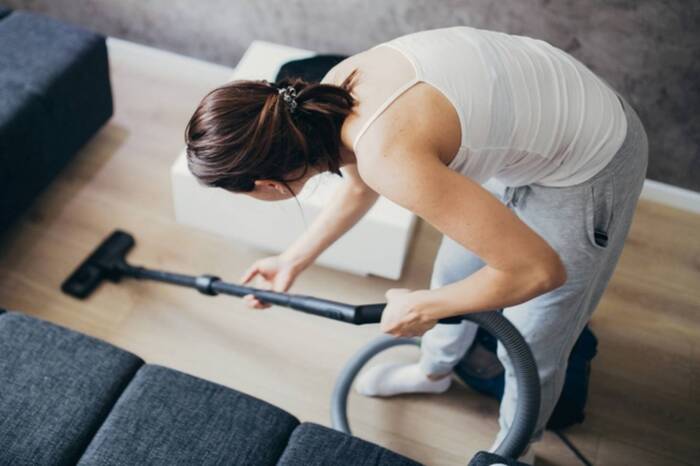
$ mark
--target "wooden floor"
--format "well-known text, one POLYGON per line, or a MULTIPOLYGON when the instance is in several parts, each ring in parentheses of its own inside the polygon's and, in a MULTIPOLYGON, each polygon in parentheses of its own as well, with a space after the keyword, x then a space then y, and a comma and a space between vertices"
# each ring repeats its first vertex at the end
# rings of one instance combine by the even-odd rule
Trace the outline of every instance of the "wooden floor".
MULTIPOLYGON (((229 70, 139 48, 131 51, 121 43, 111 42, 110 51, 116 113, 113 119, 80 153, 13 228, 0 238, 0 306, 25 312, 104 339, 140 355, 148 362, 166 365, 236 388, 278 405, 304 420, 328 424, 330 392, 341 365, 360 347, 378 333, 376 328, 356 328, 276 308, 264 312, 245 309, 240 301, 224 297, 212 299, 184 289, 142 282, 108 283, 83 303, 60 294, 61 280, 116 226, 134 233, 139 243, 130 257, 133 262, 193 273, 210 272, 234 280, 262 253, 221 238, 178 225, 173 220, 168 169, 183 145, 183 127, 202 94, 227 79, 229 70)), ((600 341, 600 352, 594 363, 586 423, 570 430, 570 437, 596 465, 661 465, 698 464, 700 453, 700 217, 649 203, 641 202, 622 260, 592 322, 600 341)), ((431 465, 463 465, 474 452, 489 445, 496 431, 497 404, 456 384, 445 396, 406 396, 387 401, 351 397, 351 423, 359 435, 431 465)), ((357 303, 379 301, 388 287, 426 288, 440 234, 421 222, 401 282, 359 277, 319 267, 310 268, 298 281, 293 291, 357 303)), ((536 448, 539 465, 578 465, 576 458, 549 433, 536 448)), ((417 355, 416 349, 405 349, 388 356, 409 360, 417 355)))

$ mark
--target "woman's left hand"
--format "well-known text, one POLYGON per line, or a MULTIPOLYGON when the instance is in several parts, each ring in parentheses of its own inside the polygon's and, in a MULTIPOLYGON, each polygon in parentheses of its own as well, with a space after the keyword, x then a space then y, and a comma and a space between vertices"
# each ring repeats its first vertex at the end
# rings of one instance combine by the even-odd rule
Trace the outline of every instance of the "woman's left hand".
POLYGON ((428 319, 421 311, 422 299, 424 293, 429 292, 426 290, 412 291, 408 289, 399 288, 401 289, 390 289, 386 292, 387 304, 382 315, 380 327, 383 332, 399 337, 413 337, 420 336, 436 325, 437 320, 428 319))

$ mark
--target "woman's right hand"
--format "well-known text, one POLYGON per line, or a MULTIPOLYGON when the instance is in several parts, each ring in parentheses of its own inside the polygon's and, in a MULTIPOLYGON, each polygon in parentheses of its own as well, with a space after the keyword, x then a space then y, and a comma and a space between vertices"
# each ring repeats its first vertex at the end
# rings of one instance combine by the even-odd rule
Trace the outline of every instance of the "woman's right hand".
MULTIPOLYGON (((279 292, 285 292, 290 288, 294 281, 304 268, 296 261, 291 260, 287 258, 283 254, 281 255, 268 257, 255 261, 247 270, 241 278, 241 284, 246 284, 258 276, 258 281, 257 288, 266 289, 279 292)), ((244 301, 249 307, 260 309, 270 307, 270 304, 262 302, 257 299, 251 294, 243 296, 244 301)))

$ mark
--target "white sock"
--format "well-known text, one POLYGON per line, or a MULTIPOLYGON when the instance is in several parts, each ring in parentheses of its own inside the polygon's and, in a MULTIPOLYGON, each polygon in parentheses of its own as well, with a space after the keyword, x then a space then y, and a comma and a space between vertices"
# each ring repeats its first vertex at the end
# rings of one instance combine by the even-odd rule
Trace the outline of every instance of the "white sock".
POLYGON ((431 380, 423 373, 418 364, 383 364, 372 367, 360 376, 355 385, 357 392, 365 396, 372 396, 385 397, 408 393, 443 393, 448 389, 451 383, 451 376, 447 376, 435 381, 431 380))

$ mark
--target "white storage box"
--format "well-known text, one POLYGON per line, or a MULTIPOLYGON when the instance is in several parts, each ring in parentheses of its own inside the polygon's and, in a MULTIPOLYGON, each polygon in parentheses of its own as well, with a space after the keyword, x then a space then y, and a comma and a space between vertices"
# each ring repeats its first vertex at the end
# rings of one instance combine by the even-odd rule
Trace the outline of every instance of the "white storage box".
MULTIPOLYGON (((302 211, 294 199, 277 202, 259 201, 242 194, 234 194, 220 189, 201 187, 188 170, 184 150, 171 168, 172 186, 176 220, 181 223, 226 236, 270 252, 281 252, 298 237, 313 220, 341 180, 337 175, 323 174, 310 180, 298 198, 302 211)), ((413 213, 381 197, 364 218, 319 257, 317 263, 330 267, 363 275, 370 274, 399 280, 416 219, 413 213)), ((312 56, 314 52, 255 40, 247 50, 233 74, 232 79, 267 79, 273 82, 281 65, 290 60, 312 56)))

